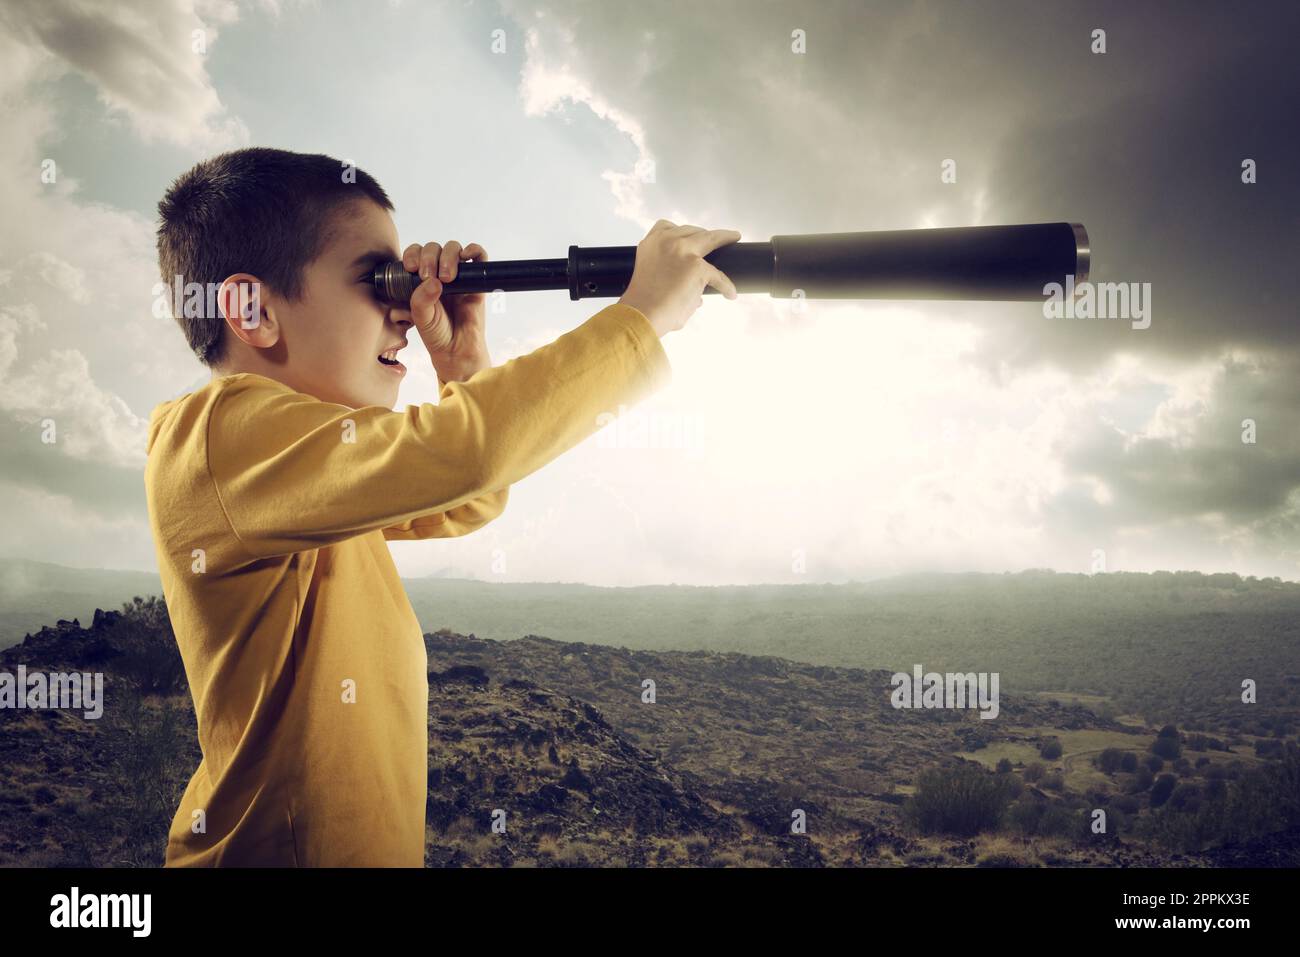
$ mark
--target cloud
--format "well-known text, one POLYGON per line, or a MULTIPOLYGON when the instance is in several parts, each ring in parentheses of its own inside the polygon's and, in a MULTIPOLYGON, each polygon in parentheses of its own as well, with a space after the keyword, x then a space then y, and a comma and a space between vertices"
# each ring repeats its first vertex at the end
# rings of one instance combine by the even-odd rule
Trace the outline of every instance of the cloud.
MULTIPOLYGON (((1290 287, 1300 195, 1297 126, 1286 121, 1298 78, 1291 47, 1300 23, 1295 4, 1259 4, 1250 8, 1104 3, 1081 8, 1007 2, 994 18, 979 4, 776 4, 645 2, 629 10, 595 2, 529 3, 503 2, 528 39, 519 98, 529 114, 588 109, 626 140, 626 165, 605 172, 617 213, 645 226, 661 215, 706 226, 736 226, 748 241, 783 233, 1080 220, 1090 229, 1094 281, 1151 283, 1152 328, 1136 331, 1127 320, 1047 320, 1034 305, 910 303, 903 321, 893 303, 856 306, 857 323, 875 336, 831 334, 831 306, 811 303, 802 336, 790 340, 761 307, 732 309, 749 317, 731 340, 701 354, 728 358, 726 388, 737 402, 729 429, 772 428, 771 436, 726 437, 728 454, 693 469, 698 482, 731 481, 726 502, 687 486, 669 496, 676 509, 706 516, 699 531, 676 529, 683 563, 732 537, 728 574, 740 581, 774 567, 774 541, 750 520, 763 480, 807 488, 795 462, 826 471, 840 497, 863 475, 865 509, 798 501, 796 532, 849 575, 921 567, 1008 567, 1085 561, 1097 542, 1112 542, 1113 556, 1154 568, 1193 555, 1213 568, 1234 560, 1295 570, 1300 451, 1283 426, 1297 407, 1298 328, 1290 287), (888 354, 905 381, 889 397, 911 440, 874 415, 860 422, 861 459, 835 442, 852 424, 853 383, 880 367, 838 369, 839 357, 888 354), (784 401, 811 417, 801 433, 749 383, 765 367, 784 401), (910 353, 878 334, 894 321, 918 322, 931 336, 910 353), (936 446, 927 430, 942 417, 961 423, 962 443, 936 446), (936 375, 961 384, 930 406, 914 402, 936 375), (934 354, 963 340, 962 330, 976 330, 956 365, 934 354), (1243 446, 1241 420, 1258 418, 1260 442, 1243 446), (790 359, 813 334, 826 343, 801 363, 790 359), (939 182, 944 159, 957 162, 958 183, 939 182), (1258 162, 1259 182, 1241 182, 1244 158, 1258 162), (1096 27, 1107 30, 1107 53, 1091 51, 1096 27), (777 460, 746 460, 777 447, 777 460), (651 161, 654 178, 635 175, 651 161)), ((696 354, 681 338, 671 347, 676 365, 696 354)))
MULTIPOLYGON (((491 226, 518 236, 581 208, 648 227, 657 218, 740 229, 746 241, 794 233, 1082 219, 1093 235, 1095 278, 1153 283, 1153 325, 1045 319, 1033 303, 810 303, 801 315, 779 300, 708 301, 686 329, 668 339, 675 385, 640 411, 669 424, 702 423, 705 441, 692 448, 607 448, 592 442, 521 483, 504 518, 465 542, 429 543, 420 553, 485 571, 494 545, 508 550, 512 580, 561 578, 603 583, 801 580, 791 559, 802 552, 810 579, 834 580, 921 569, 1088 568, 1093 549, 1105 549, 1111 568, 1195 567, 1297 576, 1300 452, 1286 425, 1300 401, 1294 311, 1285 288, 1294 258, 1295 126, 1284 121, 1298 8, 1002 3, 996 17, 974 4, 537 3, 504 0, 519 57, 481 56, 497 12, 451 4, 399 14, 412 28, 382 46, 395 63, 424 62, 430 23, 462 55, 482 125, 460 124, 474 145, 437 157, 436 172, 454 174, 481 148, 529 158, 518 195, 567 183, 491 226), (603 179, 580 183, 560 159, 582 156, 603 179), (1241 157, 1258 160, 1259 183, 1240 183, 1241 157), (1088 50, 1096 25, 1107 28, 1108 53, 1088 50), (957 184, 939 181, 942 160, 957 162, 957 184), (1244 418, 1256 420, 1258 443, 1240 442, 1244 418)), ((245 8, 222 2, 91 5, 20 0, 0 9, 0 104, 9 134, 0 142, 0 205, 0 434, 5 442, 6 521, 26 548, 42 549, 42 528, 79 549, 131 531, 133 555, 152 556, 143 521, 143 408, 188 389, 197 369, 173 321, 152 318, 153 212, 97 203, 65 168, 69 117, 61 94, 84 83, 143 151, 135 157, 99 152, 76 166, 103 197, 124 186, 152 195, 156 179, 182 162, 249 139, 231 104, 258 103, 267 118, 328 107, 334 140, 377 152, 407 144, 408 131, 374 121, 372 60, 322 65, 314 55, 282 45, 281 3, 263 0, 257 30, 235 30, 245 8), (222 70, 210 56, 221 30, 225 53, 282 52, 275 84, 222 70), (335 71, 320 102, 303 95, 325 68, 335 71), (130 165, 163 147, 169 158, 144 174, 130 165), (57 423, 59 443, 38 443, 45 420, 57 423), (40 180, 42 161, 56 160, 57 181, 40 180), (198 28, 209 54, 190 52, 198 28)), ((448 191, 441 217, 483 223, 482 191, 448 191)), ((351 43, 351 23, 325 6, 309 22, 320 42, 351 43)), ((507 344, 530 350, 560 333, 535 321, 512 332, 507 344)))
POLYGON ((218 37, 218 26, 233 22, 239 14, 236 5, 228 2, 154 3, 143 0, 123 0, 109 4, 89 4, 75 0, 10 0, 0 10, 0 20, 22 51, 28 70, 38 65, 47 75, 72 70, 89 81, 110 113, 124 116, 144 142, 161 141, 188 148, 214 150, 247 143, 248 131, 238 119, 228 115, 206 72, 206 54, 218 37))
POLYGON ((146 420, 134 413, 117 388, 136 388, 146 376, 178 387, 193 371, 174 360, 188 353, 150 311, 152 285, 156 280, 153 223, 139 214, 82 199, 80 182, 64 172, 59 144, 64 131, 57 100, 47 95, 53 83, 72 68, 96 85, 109 108, 129 115, 141 137, 159 136, 186 143, 221 141, 222 120, 199 58, 166 55, 162 43, 175 39, 193 16, 173 5, 156 11, 146 5, 6 4, 0 16, 0 105, 8 134, 0 142, 0 164, 12 173, 0 180, 0 205, 6 213, 0 233, 0 428, 6 449, 0 477, 8 486, 3 519, 6 528, 35 536, 57 524, 83 528, 65 539, 70 550, 93 529, 142 528, 146 420), (21 513, 34 501, 59 504, 38 523, 21 513), (167 81, 172 92, 149 90, 150 83, 167 81))

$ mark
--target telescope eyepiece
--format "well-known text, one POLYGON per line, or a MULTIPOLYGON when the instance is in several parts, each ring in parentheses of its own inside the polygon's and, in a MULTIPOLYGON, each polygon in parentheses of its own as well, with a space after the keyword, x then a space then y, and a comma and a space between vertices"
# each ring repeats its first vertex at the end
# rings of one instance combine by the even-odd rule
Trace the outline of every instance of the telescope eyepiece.
POLYGON ((407 303, 420 282, 419 275, 407 272, 401 261, 390 261, 377 264, 374 268, 371 280, 380 298, 395 303, 407 303))

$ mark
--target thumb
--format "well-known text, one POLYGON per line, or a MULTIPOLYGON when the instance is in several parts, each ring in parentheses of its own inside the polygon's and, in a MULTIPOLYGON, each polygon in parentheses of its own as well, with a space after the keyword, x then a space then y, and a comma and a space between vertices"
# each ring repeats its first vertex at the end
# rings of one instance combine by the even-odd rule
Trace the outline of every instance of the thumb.
POLYGON ((442 289, 442 283, 432 275, 416 288, 411 297, 409 307, 412 321, 429 350, 446 348, 451 343, 452 335, 450 320, 440 300, 442 289))

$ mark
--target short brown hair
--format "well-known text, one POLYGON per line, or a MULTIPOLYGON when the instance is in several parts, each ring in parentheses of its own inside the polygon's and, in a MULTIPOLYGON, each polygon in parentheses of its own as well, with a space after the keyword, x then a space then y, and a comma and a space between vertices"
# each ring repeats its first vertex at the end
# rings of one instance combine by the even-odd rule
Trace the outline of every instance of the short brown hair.
MULTIPOLYGON (((201 162, 175 180, 158 205, 157 249, 162 280, 171 289, 176 276, 183 284, 200 283, 204 289, 242 271, 256 276, 268 287, 291 301, 302 298, 304 269, 321 254, 328 243, 334 214, 350 202, 367 197, 389 212, 394 208, 383 188, 366 172, 327 155, 297 153, 273 148, 253 147, 228 152, 201 162)), ((221 312, 205 309, 186 309, 175 317, 195 355, 210 368, 226 358, 221 312)))

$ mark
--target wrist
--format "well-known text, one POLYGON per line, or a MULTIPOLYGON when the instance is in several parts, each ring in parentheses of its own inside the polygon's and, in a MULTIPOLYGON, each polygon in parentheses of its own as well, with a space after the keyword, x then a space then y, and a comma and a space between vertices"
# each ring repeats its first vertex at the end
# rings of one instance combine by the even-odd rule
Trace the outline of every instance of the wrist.
POLYGON ((433 362, 440 386, 452 381, 466 381, 479 371, 490 367, 490 362, 485 358, 477 361, 439 362, 433 362))

